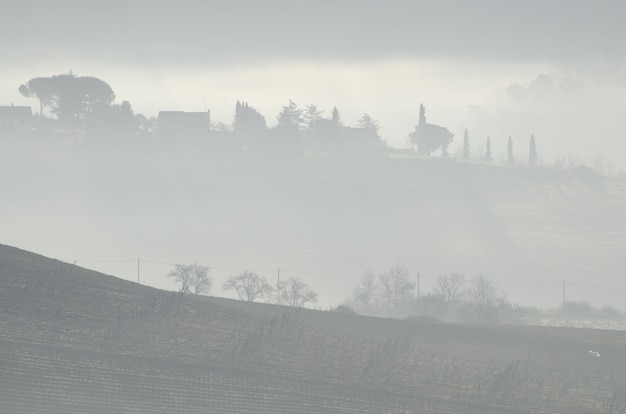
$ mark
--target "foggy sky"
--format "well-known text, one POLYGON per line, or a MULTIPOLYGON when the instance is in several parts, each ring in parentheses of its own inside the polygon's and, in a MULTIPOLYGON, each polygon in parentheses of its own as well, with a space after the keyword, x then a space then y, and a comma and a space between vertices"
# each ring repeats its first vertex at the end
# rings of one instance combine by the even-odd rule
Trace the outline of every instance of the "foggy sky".
POLYGON ((626 34, 622 26, 626 18, 626 5, 621 1, 582 1, 578 0, 542 1, 481 0, 477 1, 327 1, 189 1, 158 3, 143 0, 106 2, 64 0, 55 2, 35 1, 12 1, 7 4, 0 20, 3 33, 0 49, 5 60, 16 58, 36 63, 44 59, 75 57, 99 60, 112 60, 147 65, 155 63, 184 65, 206 63, 220 65, 231 61, 246 62, 284 57, 325 59, 344 58, 368 59, 395 56, 430 57, 462 56, 473 59, 525 60, 584 58, 623 58, 626 51, 626 34))

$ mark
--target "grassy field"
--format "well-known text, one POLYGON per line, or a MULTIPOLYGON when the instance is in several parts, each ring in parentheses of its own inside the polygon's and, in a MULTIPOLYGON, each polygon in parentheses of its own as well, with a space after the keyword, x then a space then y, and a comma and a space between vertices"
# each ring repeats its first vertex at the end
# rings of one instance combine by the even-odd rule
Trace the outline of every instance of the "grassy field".
POLYGON ((626 413, 626 332, 564 328, 472 325, 461 325, 378 318, 251 303, 211 297, 186 295, 154 289, 10 247, 0 247, 0 411, 10 413, 172 413, 626 413), (601 352, 601 358, 588 358, 587 351, 591 349, 601 352))

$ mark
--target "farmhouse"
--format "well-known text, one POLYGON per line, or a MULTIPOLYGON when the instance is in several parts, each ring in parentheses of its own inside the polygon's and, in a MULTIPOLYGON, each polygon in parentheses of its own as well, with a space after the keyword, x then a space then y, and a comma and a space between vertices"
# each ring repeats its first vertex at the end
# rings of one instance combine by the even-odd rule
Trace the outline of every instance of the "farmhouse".
POLYGON ((9 136, 22 135, 30 131, 32 124, 32 111, 30 106, 16 106, 12 105, 10 106, 0 106, 0 133, 3 136, 9 136))
POLYGON ((380 150, 383 144, 375 129, 371 128, 355 127, 341 127, 341 135, 344 151, 348 153, 353 153, 367 151, 371 152, 373 151, 380 150))
POLYGON ((210 129, 210 110, 203 112, 165 111, 160 111, 157 118, 157 133, 162 136, 177 138, 186 138, 191 137, 195 138, 208 136, 210 129))
POLYGON ((354 127, 350 127, 338 125, 335 121, 328 119, 319 119, 311 126, 307 132, 308 143, 312 149, 321 152, 351 154, 370 153, 383 149, 384 145, 375 128, 354 127))

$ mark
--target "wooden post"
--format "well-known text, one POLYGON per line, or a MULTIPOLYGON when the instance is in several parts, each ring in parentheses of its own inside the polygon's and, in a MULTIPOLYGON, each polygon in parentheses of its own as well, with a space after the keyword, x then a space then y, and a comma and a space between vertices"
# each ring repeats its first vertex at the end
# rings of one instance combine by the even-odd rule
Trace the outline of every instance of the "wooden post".
POLYGON ((419 299, 420 295, 420 274, 418 271, 417 278, 417 296, 419 299))
POLYGON ((280 267, 278 267, 277 270, 277 301, 279 305, 280 303, 280 267))

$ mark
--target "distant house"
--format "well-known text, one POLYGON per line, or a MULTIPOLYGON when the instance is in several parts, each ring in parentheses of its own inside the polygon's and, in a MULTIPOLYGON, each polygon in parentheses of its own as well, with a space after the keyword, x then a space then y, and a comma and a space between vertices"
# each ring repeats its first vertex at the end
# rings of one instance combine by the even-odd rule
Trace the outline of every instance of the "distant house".
POLYGON ((21 135, 27 133, 31 130, 33 118, 31 106, 16 106, 12 105, 10 106, 0 106, 0 134, 4 136, 8 136, 21 135))
POLYGON ((341 127, 341 135, 342 145, 345 152, 353 153, 368 152, 370 153, 384 149, 384 145, 375 129, 371 128, 355 127, 341 127))
POLYGON ((342 126, 330 119, 319 119, 311 126, 307 132, 308 145, 311 150, 318 152, 334 154, 359 154, 376 152, 385 148, 375 128, 352 127, 342 126))
POLYGON ((162 136, 177 138, 195 138, 208 136, 210 129, 210 111, 202 112, 166 111, 160 111, 157 118, 157 133, 162 136))

